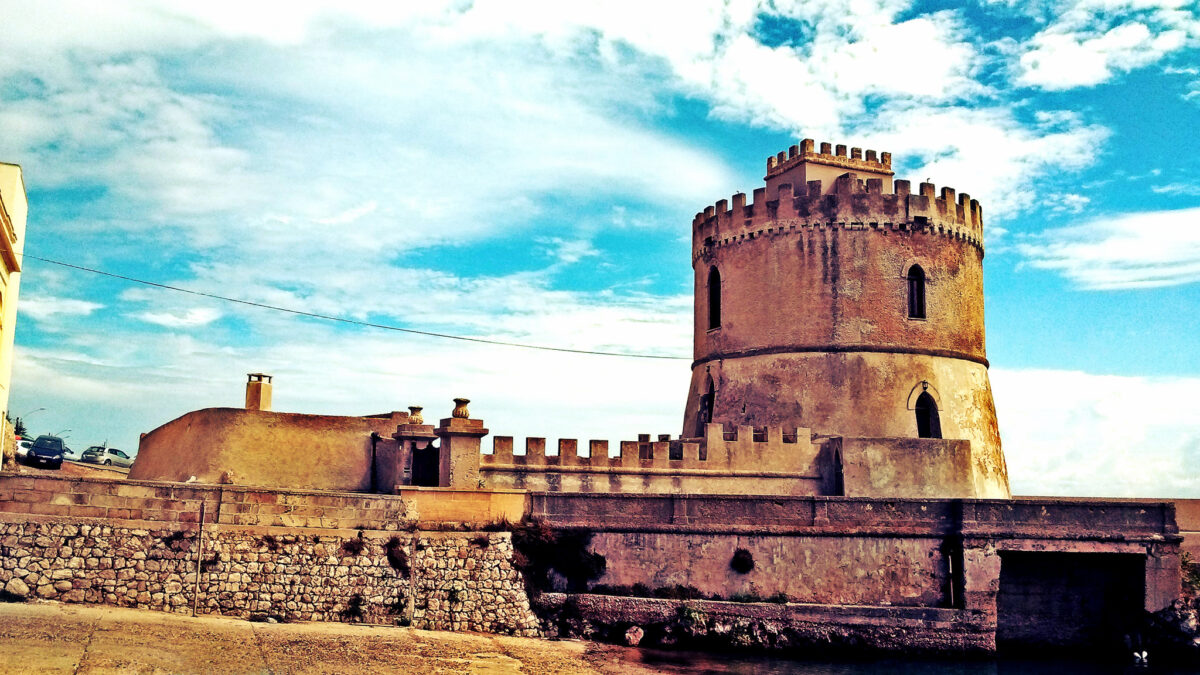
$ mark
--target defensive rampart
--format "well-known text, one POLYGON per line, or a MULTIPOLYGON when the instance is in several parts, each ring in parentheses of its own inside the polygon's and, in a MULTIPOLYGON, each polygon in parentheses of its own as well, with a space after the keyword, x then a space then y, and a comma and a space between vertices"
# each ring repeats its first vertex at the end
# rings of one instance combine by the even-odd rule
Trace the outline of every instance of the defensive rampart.
POLYGON ((609 441, 589 440, 586 456, 581 456, 577 439, 559 439, 556 454, 547 455, 545 438, 526 438, 524 455, 513 454, 513 437, 495 436, 492 454, 482 454, 480 472, 486 485, 497 488, 574 492, 652 492, 722 494, 829 494, 834 482, 833 465, 819 444, 814 444, 808 429, 755 428, 743 427, 726 431, 719 425, 711 425, 703 439, 671 439, 665 434, 652 441, 649 435, 641 435, 638 441, 620 441, 620 455, 609 457, 609 441))
POLYGON ((465 630, 538 635, 537 618, 531 613, 522 577, 514 567, 510 532, 426 531, 424 527, 521 519, 526 496, 419 489, 396 497, 75 479, 37 478, 0 474, 0 589, 11 598, 33 597, 181 612, 198 612, 289 620, 393 622, 427 629, 465 630))
POLYGON ((965 242, 983 252, 983 228, 982 207, 966 193, 957 194, 954 188, 942 187, 940 193, 933 183, 921 183, 916 193, 912 193, 910 180, 895 180, 893 192, 885 192, 883 178, 861 179, 853 175, 843 175, 832 181, 809 181, 801 185, 782 183, 769 195, 767 187, 755 189, 749 203, 745 193, 736 193, 728 200, 723 199, 697 213, 693 221, 693 233, 699 244, 693 251, 693 262, 713 250, 763 238, 774 238, 813 229, 866 230, 884 236, 891 232, 915 232, 938 235, 965 242))
MULTIPOLYGON (((762 613, 793 617, 786 630, 792 645, 854 643, 888 648, 898 638, 912 648, 995 651, 997 642, 1030 625, 1057 627, 1043 636, 1049 645, 1119 640, 1143 609, 1154 612, 1169 605, 1180 593, 1179 542, 1172 504, 1046 500, 964 500, 573 494, 532 494, 531 515, 560 528, 581 528, 591 533, 590 551, 606 558, 605 574, 596 581, 610 588, 689 589, 699 597, 780 597, 787 606, 762 613), (1026 576, 1016 580, 1004 576, 1009 565, 1026 576), (1036 570, 1044 559, 1048 572, 1036 570)), ((636 597, 577 602, 584 619, 601 623, 646 609, 649 605, 636 597)), ((705 608, 689 603, 717 633, 742 619, 771 620, 718 604, 705 608)))
POLYGON ((1156 611, 1179 595, 1179 540, 1171 504, 1032 500, 880 499, 834 497, 594 494, 407 489, 398 495, 373 495, 0 474, 0 588, 10 596, 185 611, 285 619, 396 622, 427 628, 533 634, 562 625, 563 610, 552 601, 534 618, 516 564, 553 565, 585 552, 604 561, 589 587, 643 589, 641 597, 572 600, 573 611, 595 625, 624 629, 633 616, 654 623, 666 612, 686 613, 692 626, 719 633, 729 625, 776 630, 791 637, 772 646, 837 643, 848 639, 872 647, 991 652, 1008 626, 1068 626, 1054 611, 1094 596, 1095 584, 1114 583, 1128 591, 1120 604, 1099 606, 1096 617, 1124 616, 1129 602, 1156 611), (554 532, 569 534, 545 560, 516 555, 516 533, 478 531, 481 525, 531 519, 554 532), (647 599, 650 589, 685 588, 712 599, 688 605, 647 599), (1061 591, 1059 577, 1038 573, 1041 559, 1056 571, 1087 570, 1091 585, 1061 591), (1019 583, 1006 582, 1001 568, 1010 564, 1025 572, 1019 583), (746 600, 778 596, 774 608, 746 600), (1065 596, 1047 605, 1047 593, 1065 596))
POLYGON ((674 439, 661 434, 655 442, 645 433, 636 441, 620 441, 620 455, 610 457, 608 441, 590 440, 583 455, 577 439, 558 439, 557 454, 546 454, 546 438, 526 438, 524 454, 514 454, 513 437, 498 436, 493 439, 493 451, 480 457, 480 477, 490 488, 556 492, 652 494, 656 493, 732 495, 812 495, 866 497, 976 497, 989 494, 989 476, 979 474, 981 463, 973 461, 972 444, 967 440, 903 438, 847 438, 814 436, 808 428, 730 427, 709 423, 700 439, 674 439))

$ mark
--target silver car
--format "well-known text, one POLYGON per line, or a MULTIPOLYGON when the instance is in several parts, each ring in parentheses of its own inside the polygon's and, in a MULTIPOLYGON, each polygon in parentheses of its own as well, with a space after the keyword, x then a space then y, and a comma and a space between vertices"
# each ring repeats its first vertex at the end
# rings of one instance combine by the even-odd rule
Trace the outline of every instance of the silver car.
POLYGON ((83 452, 81 458, 82 462, 87 462, 105 465, 110 465, 128 468, 132 466, 133 459, 119 449, 102 446, 92 446, 83 452))

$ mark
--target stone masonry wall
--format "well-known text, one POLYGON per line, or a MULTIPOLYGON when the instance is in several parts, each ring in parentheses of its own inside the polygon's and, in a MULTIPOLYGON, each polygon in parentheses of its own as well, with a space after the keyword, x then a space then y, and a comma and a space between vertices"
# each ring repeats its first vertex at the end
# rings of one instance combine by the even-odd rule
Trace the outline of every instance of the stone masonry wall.
POLYGON ((0 588, 11 598, 31 597, 189 613, 198 591, 200 613, 285 620, 350 621, 408 624, 418 628, 537 635, 537 620, 531 612, 521 576, 511 565, 512 540, 508 532, 361 532, 206 525, 201 543, 198 526, 110 520, 73 520, 0 514, 0 588))

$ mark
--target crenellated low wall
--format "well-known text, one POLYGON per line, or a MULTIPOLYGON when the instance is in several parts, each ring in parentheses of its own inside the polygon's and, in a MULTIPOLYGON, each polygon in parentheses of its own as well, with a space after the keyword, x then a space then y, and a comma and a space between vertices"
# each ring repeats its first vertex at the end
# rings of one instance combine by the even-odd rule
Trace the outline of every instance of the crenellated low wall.
POLYGON ((721 425, 710 424, 703 439, 673 439, 663 434, 655 441, 645 434, 636 441, 620 441, 618 456, 609 456, 609 441, 589 440, 585 454, 580 454, 580 442, 575 439, 558 439, 557 454, 547 455, 545 438, 527 437, 524 454, 514 454, 513 437, 494 436, 492 453, 481 455, 480 472, 485 485, 499 489, 524 489, 532 491, 599 493, 667 493, 783 495, 832 494, 835 474, 827 449, 812 442, 810 429, 795 429, 738 427, 726 432, 721 425))

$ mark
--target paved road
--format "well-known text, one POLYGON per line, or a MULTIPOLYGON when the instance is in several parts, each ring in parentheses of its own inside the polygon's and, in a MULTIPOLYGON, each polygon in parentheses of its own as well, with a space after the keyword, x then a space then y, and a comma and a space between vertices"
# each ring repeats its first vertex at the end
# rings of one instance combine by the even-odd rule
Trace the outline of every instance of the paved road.
POLYGON ((149 611, 52 603, 0 603, 0 673, 99 673, 122 672, 147 673, 353 673, 376 672, 403 673, 603 673, 639 671, 619 657, 620 649, 573 641, 553 641, 474 634, 422 631, 402 628, 325 623, 265 624, 221 617, 191 617, 149 611))

